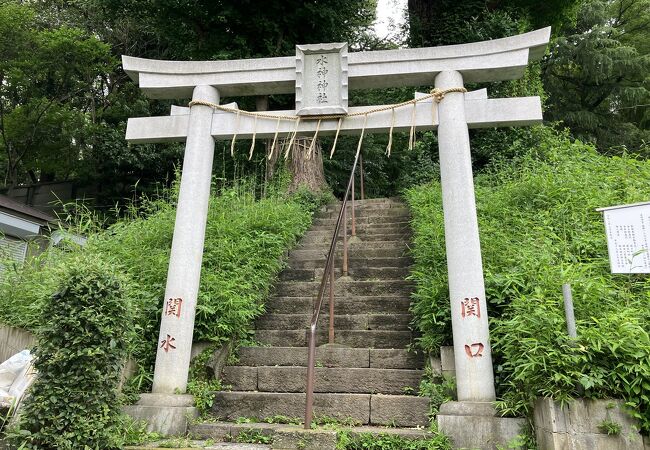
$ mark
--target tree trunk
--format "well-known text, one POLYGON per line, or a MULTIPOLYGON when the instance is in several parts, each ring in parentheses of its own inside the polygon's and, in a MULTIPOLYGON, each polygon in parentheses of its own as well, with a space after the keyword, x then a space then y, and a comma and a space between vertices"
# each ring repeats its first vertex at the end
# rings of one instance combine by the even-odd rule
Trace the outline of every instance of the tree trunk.
POLYGON ((324 174, 322 154, 322 147, 320 141, 316 140, 311 155, 308 155, 309 149, 312 142, 312 138, 295 138, 288 163, 288 167, 292 177, 292 181, 289 187, 289 192, 294 192, 301 187, 305 187, 312 192, 320 192, 328 188, 324 174))

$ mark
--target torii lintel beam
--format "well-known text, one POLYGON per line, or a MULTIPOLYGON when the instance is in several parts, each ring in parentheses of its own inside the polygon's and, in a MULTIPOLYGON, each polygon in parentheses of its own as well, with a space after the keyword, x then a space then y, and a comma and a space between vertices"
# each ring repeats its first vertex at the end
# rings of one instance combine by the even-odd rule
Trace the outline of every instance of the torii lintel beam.
MULTIPOLYGON (((542 111, 539 97, 487 99, 478 94, 465 99, 466 120, 469 128, 478 128, 533 125, 542 122, 542 111)), ((172 116, 135 118, 129 119, 125 138, 131 143, 151 143, 185 141, 189 123, 189 114, 185 113, 188 109, 175 107, 172 111, 172 116)), ((229 140, 236 133, 238 138, 249 139, 254 135, 259 138, 273 138, 277 128, 279 137, 284 137, 294 130, 295 122, 284 120, 277 124, 277 120, 269 119, 255 121, 253 117, 241 116, 238 120, 235 114, 217 110, 213 115, 211 130, 212 137, 216 140, 229 140)), ((414 122, 412 106, 395 109, 394 131, 408 131, 414 123, 417 130, 434 130, 438 125, 437 105, 428 100, 417 103, 414 122)), ((366 133, 385 133, 389 131, 392 123, 392 114, 390 110, 367 115, 366 133)), ((365 120, 363 116, 347 117, 341 124, 340 134, 359 134, 365 120)), ((337 128, 337 120, 323 120, 319 128, 319 136, 333 135, 337 128)), ((314 135, 318 120, 301 121, 298 130, 298 135, 314 135)), ((349 108, 351 113, 370 111, 378 106, 349 108)), ((271 111, 274 115, 293 115, 296 111, 271 111)))
MULTIPOLYGON (((356 89, 431 85, 437 73, 446 70, 459 71, 465 82, 485 82, 520 78, 529 62, 541 59, 549 41, 551 29, 547 28, 511 37, 473 43, 447 46, 348 53, 349 89, 356 89)), ((205 61, 165 61, 122 56, 123 68, 149 97, 163 99, 191 98, 193 88, 198 85, 210 85, 216 87, 222 96, 285 94, 295 93, 296 71, 296 56, 239 60, 205 61)))

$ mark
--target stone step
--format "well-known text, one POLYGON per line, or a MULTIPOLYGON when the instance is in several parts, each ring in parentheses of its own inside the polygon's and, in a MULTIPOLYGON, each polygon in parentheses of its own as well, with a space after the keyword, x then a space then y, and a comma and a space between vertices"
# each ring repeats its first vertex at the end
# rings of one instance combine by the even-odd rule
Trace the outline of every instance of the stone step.
MULTIPOLYGON (((355 280, 368 280, 372 279, 393 280, 403 280, 411 273, 408 267, 402 268, 392 267, 357 268, 349 263, 348 276, 355 280)), ((321 281, 324 272, 324 261, 318 269, 286 269, 282 271, 279 277, 281 281, 321 281)), ((340 266, 334 270, 335 280, 343 275, 342 270, 340 266)))
MULTIPOLYGON (((272 437, 278 430, 294 430, 298 433, 305 431, 302 425, 278 423, 252 422, 243 423, 221 422, 206 422, 202 423, 191 423, 188 430, 190 435, 199 439, 219 441, 237 441, 237 436, 243 433, 253 433, 272 437)), ((387 435, 399 437, 403 440, 425 440, 436 436, 431 432, 422 428, 390 428, 366 425, 362 426, 339 429, 351 437, 357 437, 361 435, 387 435)))
MULTIPOLYGON (((380 268, 409 268, 413 263, 412 257, 362 258, 355 258, 349 257, 348 262, 350 270, 357 269, 380 268)), ((325 257, 309 260, 307 259, 290 259, 288 263, 292 269, 323 269, 326 261, 325 257)), ((335 267, 341 267, 342 263, 342 258, 335 259, 335 267)))
MULTIPOLYGON (((424 357, 420 354, 415 354, 404 349, 351 348, 325 345, 316 348, 316 364, 323 367, 347 367, 370 368, 399 369, 422 369, 424 365, 424 357)), ((247 366, 302 366, 306 367, 308 347, 239 347, 238 352, 238 365, 247 366)))
MULTIPOLYGON (((407 215, 390 216, 374 216, 368 217, 364 216, 356 217, 356 225, 365 224, 388 224, 401 223, 410 221, 411 217, 407 215)), ((335 217, 325 218, 314 217, 312 225, 317 226, 328 226, 334 228, 337 222, 338 217, 334 216, 335 217)), ((347 223, 351 224, 351 218, 349 218, 347 223)))
MULTIPOLYGON (((361 241, 357 245, 361 243, 380 242, 395 242, 407 244, 410 240, 410 235, 405 233, 392 233, 390 234, 371 234, 359 235, 355 236, 361 241)), ((311 244, 318 244, 330 247, 332 236, 332 232, 322 233, 324 232, 307 232, 299 242, 298 248, 308 246, 311 244)), ((343 241, 343 233, 338 236, 339 245, 342 245, 343 241)), ((356 244, 350 242, 351 236, 352 235, 348 234, 348 240, 351 246, 356 244)))
MULTIPOLYGON (((409 220, 406 220, 398 222, 392 221, 381 223, 356 223, 355 228, 360 232, 364 232, 376 230, 396 228, 411 229, 411 224, 409 220)), ((334 228, 334 226, 329 226, 325 224, 317 225, 312 224, 309 230, 324 231, 332 231, 334 228)), ((349 217, 348 221, 349 229, 351 225, 351 220, 349 217)))
MULTIPOLYGON (((397 296, 377 296, 335 297, 335 310, 337 314, 407 314, 409 311, 411 300, 408 295, 397 296)), ((314 301, 316 294, 312 296, 294 297, 287 297, 277 296, 269 298, 266 302, 265 306, 267 313, 286 314, 312 314, 314 301)), ((327 301, 324 301, 322 312, 328 309, 327 301)))
MULTIPOLYGON (((350 255, 355 255, 366 250, 387 249, 400 249, 405 252, 408 247, 409 241, 403 238, 398 238, 400 239, 387 241, 383 240, 364 242, 350 242, 349 244, 348 251, 350 255)), ((299 244, 296 248, 289 253, 290 257, 296 250, 322 250, 326 255, 330 247, 330 242, 324 240, 319 242, 318 240, 314 242, 307 242, 299 244)), ((343 247, 342 242, 337 245, 336 252, 337 256, 342 256, 343 252, 343 247)))
MULTIPOLYGON (((336 330, 382 330, 405 331, 409 331, 409 324, 412 318, 411 314, 370 314, 338 315, 334 314, 334 324, 336 330)), ((308 329, 311 322, 311 314, 272 314, 267 313, 258 319, 255 324, 256 329, 263 330, 308 329)), ((329 314, 320 315, 319 322, 319 329, 328 329, 329 314)))
MULTIPOLYGON (((335 330, 335 343, 344 346, 358 348, 365 348, 369 347, 390 349, 395 348, 407 348, 412 342, 412 333, 408 331, 366 330, 335 330)), ((306 329, 283 330, 255 330, 255 339, 260 342, 271 346, 288 347, 303 347, 308 345, 308 334, 306 329)), ((328 343, 328 334, 326 330, 317 331, 316 345, 322 345, 328 343)))
MULTIPOLYGON (((410 212, 409 208, 403 206, 401 207, 394 207, 386 208, 380 206, 376 207, 360 207, 355 209, 355 214, 356 218, 367 217, 410 217, 410 212)), ((335 219, 339 217, 340 205, 335 208, 327 208, 318 212, 314 218, 323 219, 331 218, 335 219)), ((351 205, 348 203, 347 215, 351 217, 352 212, 351 205)))
MULTIPOLYGON (((336 297, 349 297, 358 295, 363 296, 396 294, 399 295, 411 295, 414 285, 412 281, 398 280, 390 280, 388 281, 339 281, 335 283, 334 293, 336 297)), ((317 295, 320 286, 320 282, 300 281, 281 281, 275 284, 275 291, 277 296, 290 297, 307 297, 317 295)))
MULTIPOLYGON (((399 245, 387 248, 367 247, 356 247, 354 245, 350 247, 349 257, 367 259, 373 258, 408 257, 410 253, 408 246, 404 245, 399 245)), ((298 261, 320 259, 325 259, 328 252, 328 247, 318 247, 316 248, 309 248, 295 249, 289 252, 289 261, 290 265, 294 261, 298 261)), ((337 247, 336 257, 339 261, 342 257, 343 250, 337 247)))
MULTIPOLYGON (((386 425, 406 427, 428 426, 429 398, 400 395, 316 393, 314 397, 314 416, 319 417, 327 416, 343 421, 353 420, 361 424, 386 425)), ((280 415, 292 418, 304 418, 306 397, 304 393, 239 392, 238 392, 216 391, 211 414, 218 419, 234 421, 241 418, 265 419, 280 415)))
MULTIPOLYGON (((315 375, 314 392, 327 393, 376 393, 401 395, 417 393, 420 381, 424 372, 420 370, 398 369, 315 367, 315 375)), ((222 373, 222 385, 234 391, 285 392, 301 393, 306 391, 306 382, 307 368, 292 366, 261 366, 257 367, 247 366, 226 366, 222 373)))
MULTIPOLYGON (((363 200, 359 199, 357 194, 357 198, 355 198, 355 205, 360 208, 376 208, 380 207, 387 208, 402 208, 406 207, 406 203, 402 199, 396 198, 365 199, 363 200)), ((342 201, 338 200, 321 207, 321 210, 340 208, 342 201)), ((348 204, 352 205, 351 204, 352 200, 348 198, 348 204)))

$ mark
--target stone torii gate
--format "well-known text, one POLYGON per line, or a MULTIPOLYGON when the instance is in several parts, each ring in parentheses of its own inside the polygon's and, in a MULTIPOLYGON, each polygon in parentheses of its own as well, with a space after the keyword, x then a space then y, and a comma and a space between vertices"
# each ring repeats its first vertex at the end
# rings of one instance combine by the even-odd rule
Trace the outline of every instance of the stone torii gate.
POLYGON ((129 119, 126 136, 130 143, 186 142, 177 212, 165 294, 153 385, 156 400, 141 405, 173 408, 187 405, 171 395, 186 392, 196 304, 203 251, 215 140, 270 138, 280 136, 376 133, 438 129, 443 205, 458 396, 459 402, 490 402, 495 400, 495 394, 482 263, 473 182, 468 128, 520 126, 542 123, 542 111, 539 97, 487 99, 487 91, 464 92, 464 83, 517 79, 522 76, 529 62, 542 58, 550 36, 550 27, 517 36, 482 42, 440 47, 348 53, 346 44, 325 44, 298 46, 296 56, 228 61, 165 61, 123 57, 123 68, 149 97, 159 99, 193 98, 190 107, 172 107, 171 116, 129 119), (438 90, 437 99, 429 95, 402 107, 391 105, 347 108, 348 89, 432 85, 438 90), (221 96, 270 95, 296 93, 296 110, 267 112, 265 116, 238 111, 236 104, 218 106, 221 96))

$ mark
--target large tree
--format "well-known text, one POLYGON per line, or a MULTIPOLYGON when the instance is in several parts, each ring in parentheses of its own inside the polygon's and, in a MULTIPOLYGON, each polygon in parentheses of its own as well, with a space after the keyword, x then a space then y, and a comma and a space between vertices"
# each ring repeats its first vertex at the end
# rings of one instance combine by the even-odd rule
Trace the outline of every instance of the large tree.
POLYGON ((642 149, 650 139, 650 59, 648 34, 650 30, 650 0, 589 0, 582 5, 576 23, 563 29, 563 35, 557 39, 544 66, 545 87, 549 95, 547 116, 568 126, 574 136, 586 141, 594 142, 603 151, 620 151, 622 147, 634 151, 642 149))
POLYGON ((12 186, 28 178, 33 181, 57 178, 64 179, 72 172, 81 152, 87 149, 87 135, 92 127, 97 96, 106 86, 105 75, 116 62, 111 58, 108 46, 79 29, 60 27, 52 30, 38 25, 34 12, 30 8, 13 2, 0 3, 0 149, 4 156, 5 184, 12 186))
MULTIPOLYGON (((377 0, 312 0, 308 1, 294 0, 281 1, 257 0, 164 0, 153 2, 134 0, 39 0, 41 15, 46 22, 85 28, 110 45, 114 56, 125 55, 164 59, 231 59, 288 55, 294 53, 296 44, 341 41, 368 43, 364 36, 374 17, 377 0)), ((150 105, 151 113, 158 111, 165 115, 167 104, 156 102, 143 102, 133 84, 118 70, 112 76, 116 93, 127 92, 118 102, 121 106, 120 125, 113 128, 123 131, 123 122, 133 113, 128 103, 150 105)), ((264 169, 259 170, 260 163, 264 164, 263 150, 259 149, 249 163, 243 154, 231 161, 216 157, 216 172, 228 179, 250 172, 264 175, 264 169)), ((121 158, 139 152, 155 155, 155 149, 170 148, 161 146, 129 146, 112 138, 108 146, 110 150, 108 161, 117 158, 132 161, 131 157, 121 158)), ((293 101, 291 96, 275 96, 270 99, 271 108, 290 108, 293 101)), ((255 109, 254 98, 238 99, 241 108, 255 109)), ((319 157, 289 167, 320 163, 319 157)), ((176 147, 173 160, 177 161, 180 153, 176 147)), ((298 142, 296 149, 303 147, 304 142, 298 142)), ((123 178, 123 173, 117 173, 117 178, 123 178)), ((225 152, 219 146, 217 152, 225 152)), ((119 119, 115 113, 111 118, 119 119)))

